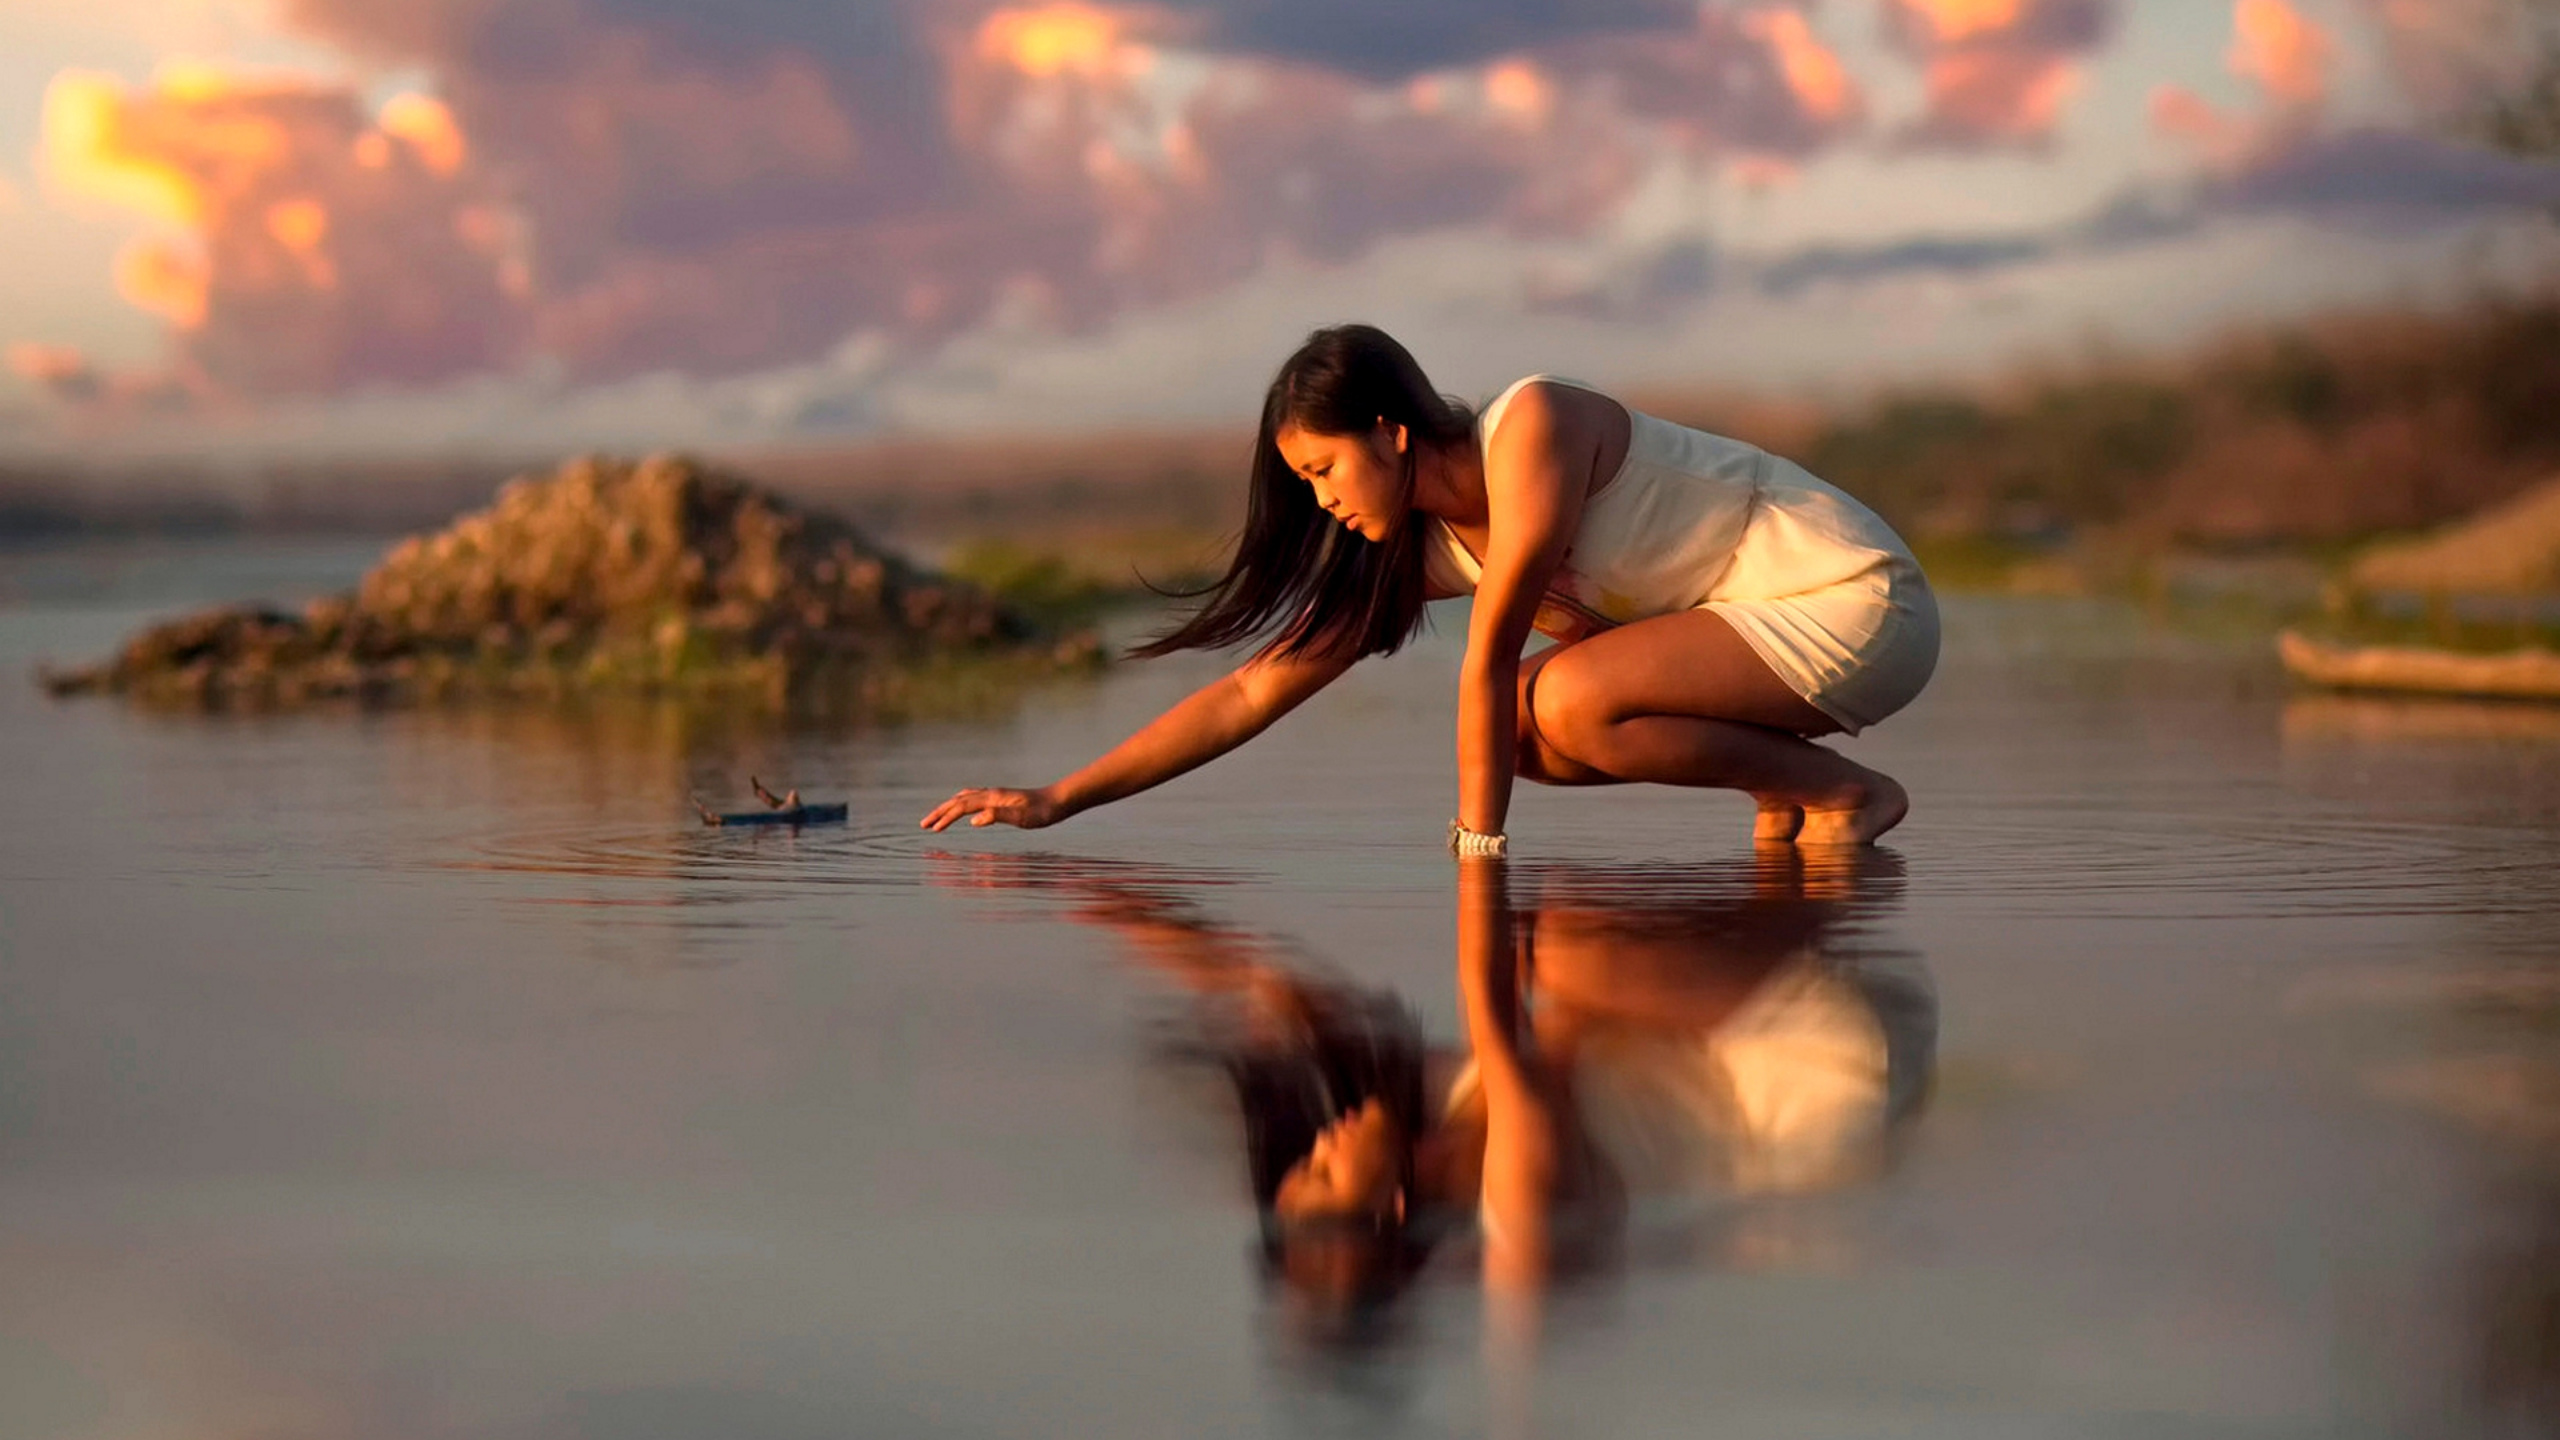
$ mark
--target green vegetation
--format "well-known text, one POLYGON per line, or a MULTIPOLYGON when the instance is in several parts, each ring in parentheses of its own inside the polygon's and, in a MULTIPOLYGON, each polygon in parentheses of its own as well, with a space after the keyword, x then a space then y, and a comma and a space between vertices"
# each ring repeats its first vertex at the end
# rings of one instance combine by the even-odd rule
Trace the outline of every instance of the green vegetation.
POLYGON ((2331 592, 2328 605, 2317 618, 2305 620, 2296 627, 2312 639, 2343 645, 2412 647, 2469 654, 2498 654, 2524 649, 2560 651, 2560 615, 2550 607, 2461 605, 2442 596, 2374 598, 2341 588, 2331 592))
POLYGON ((1805 458, 1806 466, 1920 533, 1994 539, 2027 546, 2083 523, 2121 520, 2193 449, 2195 422, 2191 398, 2170 385, 2103 375, 2080 383, 2047 385, 2010 404, 1952 394, 1898 395, 1824 429, 1805 458))
POLYGON ((2174 556, 2292 556, 2336 565, 2373 538, 2432 526, 2507 499, 2560 469, 2560 294, 2487 301, 2453 314, 2359 313, 2225 337, 2183 356, 2103 359, 1988 386, 1909 388, 1791 424, 1756 423, 1748 407, 1705 401, 1655 403, 1667 417, 1753 438, 1876 506, 1951 588, 2110 589, 2137 586, 2174 556))
POLYGON ((1083 626, 1124 605, 1155 600, 1159 591, 1196 589, 1220 572, 1229 538, 1205 530, 1140 524, 1125 527, 1089 526, 1060 539, 1043 540, 1015 531, 981 535, 957 545, 944 561, 944 573, 976 586, 1034 622, 1054 629, 1083 626))

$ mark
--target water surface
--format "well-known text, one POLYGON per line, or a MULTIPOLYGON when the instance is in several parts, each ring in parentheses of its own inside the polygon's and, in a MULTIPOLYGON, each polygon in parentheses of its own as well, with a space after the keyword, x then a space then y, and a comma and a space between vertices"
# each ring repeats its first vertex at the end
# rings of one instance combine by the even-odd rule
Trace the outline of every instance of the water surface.
MULTIPOLYGON (((1955 600, 1934 689, 1852 752, 1908 781, 1917 805, 1878 875, 1780 889, 1830 907, 1818 948, 1885 956, 1926 980, 1932 1046, 1924 1100, 1836 1183, 1712 1193, 1549 1301, 1533 1359, 1498 1348, 1462 1242, 1447 1246, 1374 1345, 1349 1353, 1309 1342, 1257 1265, 1235 1125, 1215 1082, 1165 1057, 1175 995, 1073 886, 1134 886, 1265 955, 1401 996, 1437 1040, 1455 1042, 1449 747, 1458 623, 1394 662, 1364 667, 1246 751, 1154 794, 1044 832, 918 834, 913 817, 960 784, 1045 781, 1214 672, 1208 662, 1158 662, 1035 695, 1009 718, 865 732, 636 708, 186 716, 48 699, 18 679, 37 658, 85 658, 173 605, 347 584, 369 546, 208 543, 0 555, 0 1199, 0 1434, 39 1440, 140 1436, 784 1437, 1098 1434, 2367 1435, 2544 1433, 2560 1418, 2560 1188, 2551 1181, 2560 948, 2560 711, 2291 697, 2257 644, 2192 637, 2115 603, 1955 600), (750 774, 852 804, 852 824, 800 832, 703 830, 686 797, 743 806, 750 774)), ((1524 789, 1512 823, 1524 891, 1635 913, 1672 891, 1733 907, 1766 890, 1735 796, 1524 789)))

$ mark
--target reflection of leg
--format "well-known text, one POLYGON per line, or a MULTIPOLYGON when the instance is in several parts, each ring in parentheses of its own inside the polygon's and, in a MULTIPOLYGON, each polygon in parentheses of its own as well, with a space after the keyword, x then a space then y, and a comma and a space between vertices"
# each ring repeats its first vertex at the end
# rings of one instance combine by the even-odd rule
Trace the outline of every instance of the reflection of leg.
POLYGON ((1760 807, 1755 835, 1811 843, 1861 843, 1898 824, 1909 804, 1897 782, 1805 738, 1836 731, 1838 725, 1787 686, 1718 614, 1692 610, 1628 625, 1543 655, 1531 686, 1527 710, 1545 749, 1573 764, 1619 780, 1737 789, 1753 794, 1760 807))

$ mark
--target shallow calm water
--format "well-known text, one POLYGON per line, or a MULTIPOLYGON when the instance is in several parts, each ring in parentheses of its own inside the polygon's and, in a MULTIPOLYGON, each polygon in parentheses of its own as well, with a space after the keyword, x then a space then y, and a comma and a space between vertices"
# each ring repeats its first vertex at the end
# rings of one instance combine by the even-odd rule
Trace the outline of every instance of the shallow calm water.
MULTIPOLYGON (((1514 813, 1516 905, 1619 956, 1659 941, 1762 1013, 1779 949, 1891 983, 1859 991, 1892 1044, 1896 1100, 1807 1164, 1726 1165, 1675 1208, 1635 1210, 1620 1252, 1547 1298, 1534 1347, 1503 1341, 1455 1236, 1367 1344, 1316 1339, 1258 1265, 1235 1122, 1214 1081, 1168 1057, 1184 1008, 1127 914, 1170 915, 1217 946, 1399 995, 1438 1041, 1455 1043, 1449 695, 1460 628, 1352 677, 1244 752, 1154 794, 1044 832, 918 834, 913 818, 958 785, 1050 779, 1213 672, 1170 661, 1035 695, 1010 718, 862 733, 633 710, 184 717, 46 699, 20 678, 38 657, 88 657, 147 617, 199 599, 294 596, 352 580, 369 546, 204 544, 0 554, 0 1437, 647 1437, 1197 1435, 2271 1436, 2541 1434, 2560 1416, 2560 710, 2291 698, 2256 643, 2195 638, 2112 603, 1955 600, 1936 686, 1852 751, 1909 783, 1916 812, 1873 862, 1800 865, 1753 855, 1739 798, 1664 791, 1524 791, 1514 813), (852 803, 850 825, 793 832, 703 830, 686 797, 744 806, 750 775, 852 803)), ((1755 1081, 1778 1111, 1811 1093, 1784 1064, 1755 1081)))

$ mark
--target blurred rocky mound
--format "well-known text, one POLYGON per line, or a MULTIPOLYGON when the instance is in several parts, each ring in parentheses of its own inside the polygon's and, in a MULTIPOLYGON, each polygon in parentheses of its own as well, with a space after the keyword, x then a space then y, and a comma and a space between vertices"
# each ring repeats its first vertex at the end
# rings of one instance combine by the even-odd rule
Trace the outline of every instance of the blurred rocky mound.
POLYGON ((2356 559, 2348 573, 2351 583, 2367 591, 2449 595, 2560 595, 2560 477, 2554 477, 2506 502, 2426 535, 2377 543, 2356 559))
POLYGON ((802 511, 746 482, 681 457, 658 456, 636 463, 592 457, 507 483, 489 508, 394 547, 350 596, 322 598, 295 615, 255 606, 211 610, 147 629, 103 665, 42 676, 55 694, 106 691, 173 700, 287 702, 341 696, 396 701, 475 693, 758 692, 780 699, 824 691, 883 701, 921 669, 980 659, 1045 669, 1091 664, 1100 653, 1090 635, 1054 636, 970 583, 928 572, 882 549, 845 521, 802 511))

